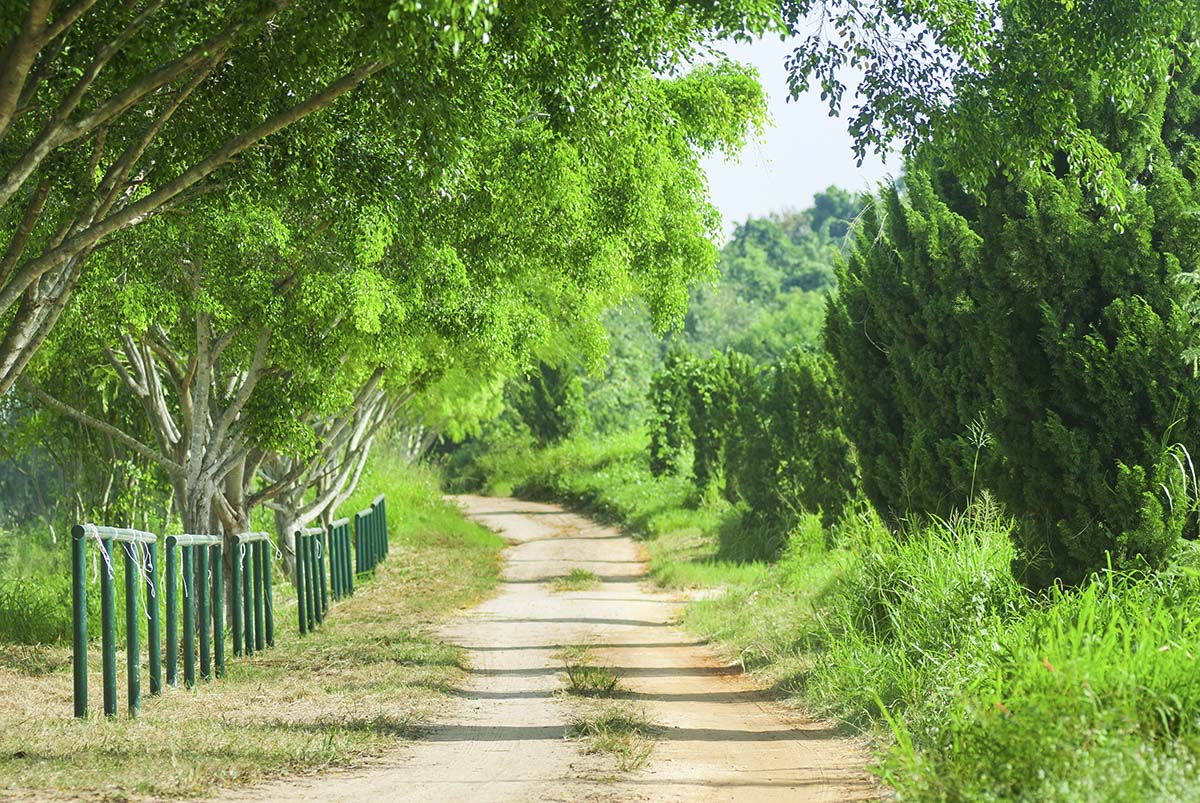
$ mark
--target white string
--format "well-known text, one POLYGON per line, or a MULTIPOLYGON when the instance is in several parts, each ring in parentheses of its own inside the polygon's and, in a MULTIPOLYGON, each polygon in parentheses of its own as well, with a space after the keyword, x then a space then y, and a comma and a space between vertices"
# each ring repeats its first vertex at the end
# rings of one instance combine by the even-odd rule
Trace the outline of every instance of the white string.
MULTIPOLYGON (((100 554, 103 559, 108 571, 108 575, 109 579, 113 579, 115 574, 110 554, 106 548, 103 540, 97 538, 96 541, 98 545, 100 554)), ((95 569, 98 573, 98 564, 93 563, 95 569)))
POLYGON ((275 560, 281 560, 284 558, 284 553, 271 537, 269 533, 265 533, 267 541, 275 551, 275 560))
POLYGON ((132 555, 135 571, 138 576, 138 581, 141 586, 147 589, 147 593, 143 593, 138 595, 141 602, 141 606, 147 621, 151 621, 148 599, 156 599, 154 587, 149 581, 149 574, 147 568, 149 558, 150 544, 142 541, 131 542, 129 546, 131 552, 136 548, 136 556, 132 555))
POLYGON ((188 567, 192 572, 182 570, 182 555, 183 557, 182 549, 187 547, 180 546, 180 572, 183 591, 185 600, 190 600, 190 597, 187 574, 194 572, 194 561, 188 561, 188 567))

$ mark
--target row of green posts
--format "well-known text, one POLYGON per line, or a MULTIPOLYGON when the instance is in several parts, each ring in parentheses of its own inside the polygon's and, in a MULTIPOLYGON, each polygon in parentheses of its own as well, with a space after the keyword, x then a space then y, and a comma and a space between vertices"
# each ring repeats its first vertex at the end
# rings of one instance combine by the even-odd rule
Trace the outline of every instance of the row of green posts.
POLYGON ((312 631, 323 622, 331 602, 353 594, 355 575, 370 575, 388 553, 388 546, 385 497, 381 494, 372 502, 371 506, 355 514, 353 536, 350 519, 339 519, 326 528, 307 528, 296 532, 298 620, 300 634, 304 635, 312 631))
MULTIPOLYGON (((165 629, 165 685, 178 686, 181 655, 184 686, 194 688, 199 660, 199 677, 206 681, 225 674, 225 604, 224 551, 227 545, 237 549, 230 562, 229 592, 233 655, 248 657, 275 645, 275 622, 272 604, 272 546, 268 533, 241 533, 227 540, 216 534, 168 535, 164 542, 165 576, 159 583, 158 535, 138 530, 84 524, 72 529, 72 573, 74 716, 88 716, 88 599, 87 568, 88 544, 93 544, 104 567, 99 570, 103 707, 106 717, 117 714, 117 660, 115 562, 123 559, 126 678, 129 716, 137 717, 141 703, 140 609, 145 610, 150 695, 160 694, 164 687, 164 653, 160 637, 165 629), (165 622, 160 622, 160 593, 165 622)), ((381 494, 367 510, 355 514, 353 538, 349 519, 340 519, 326 528, 303 529, 296 534, 296 572, 300 634, 310 632, 326 618, 330 602, 353 594, 356 574, 370 574, 388 552, 385 500, 381 494)))

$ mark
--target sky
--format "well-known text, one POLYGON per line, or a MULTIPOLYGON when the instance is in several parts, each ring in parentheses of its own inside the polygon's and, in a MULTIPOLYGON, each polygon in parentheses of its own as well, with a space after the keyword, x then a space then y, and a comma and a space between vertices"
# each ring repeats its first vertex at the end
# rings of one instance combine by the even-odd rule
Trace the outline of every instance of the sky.
POLYGON ((710 197, 722 214, 725 231, 751 217, 789 208, 802 209, 811 205, 813 195, 833 184, 851 191, 871 189, 886 176, 900 173, 899 159, 894 157, 886 164, 873 155, 857 167, 845 119, 829 118, 827 103, 820 98, 819 88, 804 94, 797 100, 789 100, 784 62, 792 47, 772 37, 752 43, 728 43, 723 49, 732 59, 755 66, 769 99, 770 124, 759 141, 749 142, 738 160, 727 161, 719 154, 703 161, 710 183, 710 197))

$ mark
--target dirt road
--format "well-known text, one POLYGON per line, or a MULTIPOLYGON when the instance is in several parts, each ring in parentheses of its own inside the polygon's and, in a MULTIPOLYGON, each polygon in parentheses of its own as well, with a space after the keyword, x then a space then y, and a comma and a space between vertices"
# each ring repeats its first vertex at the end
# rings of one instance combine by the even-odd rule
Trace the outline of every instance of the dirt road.
POLYGON ((711 652, 671 624, 681 603, 647 584, 638 546, 629 538, 555 506, 515 500, 464 496, 458 500, 471 517, 500 532, 513 546, 506 551, 505 580, 497 596, 443 628, 441 636, 466 648, 472 675, 457 700, 421 740, 366 768, 238 791, 240 799, 302 801, 575 801, 642 800, 665 801, 823 801, 872 799, 876 789, 863 771, 864 755, 823 726, 796 720, 774 705, 745 678, 716 662, 711 652), (640 708, 658 730, 651 757, 640 770, 616 773, 611 757, 582 754, 579 743, 564 737, 574 704, 557 691, 563 688, 561 647, 588 643, 595 664, 611 666, 619 677, 621 696, 640 708), (595 591, 554 592, 551 583, 576 568, 592 571, 604 581, 595 591))

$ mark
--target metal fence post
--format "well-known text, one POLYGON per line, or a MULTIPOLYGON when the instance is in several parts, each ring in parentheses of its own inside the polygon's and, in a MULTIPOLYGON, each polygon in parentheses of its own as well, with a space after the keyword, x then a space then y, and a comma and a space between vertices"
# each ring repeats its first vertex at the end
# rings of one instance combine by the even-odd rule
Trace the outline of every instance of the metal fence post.
POLYGON ((162 664, 159 609, 157 541, 146 544, 146 602, 149 616, 147 640, 150 695, 162 694, 162 664))
POLYGON ((114 557, 112 551, 113 540, 108 538, 98 540, 106 556, 105 565, 100 572, 102 631, 102 665, 104 712, 106 716, 116 716, 117 699, 116 680, 116 649, 114 581, 112 564, 114 557))
POLYGON ((208 571, 209 548, 203 545, 191 547, 199 552, 193 556, 196 568, 195 584, 198 601, 200 668, 200 677, 206 681, 211 679, 211 662, 212 626, 210 608, 210 591, 208 571))
POLYGON ((182 544, 180 548, 181 558, 181 573, 183 592, 182 619, 183 631, 183 657, 185 686, 189 689, 195 687, 195 606, 196 602, 195 575, 192 552, 193 548, 190 544, 182 544))
POLYGON ((296 579, 295 587, 297 592, 298 606, 299 631, 301 635, 307 634, 307 615, 305 605, 306 574, 304 570, 304 558, 305 550, 303 546, 303 537, 301 531, 296 531, 293 536, 294 540, 295 565, 296 579))
POLYGON ((243 627, 241 565, 241 544, 240 539, 231 557, 231 574, 230 578, 231 590, 231 610, 233 650, 235 656, 241 656, 243 652, 243 627))
POLYGON ((125 579, 124 580, 125 602, 127 694, 128 711, 131 718, 136 718, 140 710, 140 655, 138 609, 138 593, 140 574, 138 570, 139 556, 139 545, 134 542, 123 542, 125 579))
POLYGON ((328 549, 328 540, 323 529, 319 532, 314 534, 316 552, 318 556, 319 606, 323 619, 328 610, 329 601, 328 596, 326 567, 329 562, 328 549))
POLYGON ((265 612, 265 642, 268 647, 274 647, 273 589, 272 578, 272 556, 269 550, 269 541, 264 543, 264 590, 265 612))
POLYGON ((252 557, 254 606, 254 628, 255 632, 254 643, 256 651, 261 652, 265 649, 264 618, 264 603, 263 560, 264 556, 262 548, 263 541, 251 542, 250 551, 252 557))
POLYGON ((240 548, 240 556, 242 579, 243 652, 244 656, 252 656, 254 652, 254 629, 253 566, 249 548, 242 544, 240 548))
POLYGON ((225 672, 224 629, 224 595, 223 572, 223 556, 224 548, 222 544, 214 544, 209 547, 212 585, 211 596, 213 640, 213 653, 216 676, 221 677, 225 672))
POLYGON ((178 582, 179 572, 177 548, 177 542, 174 536, 168 536, 164 543, 166 577, 165 584, 165 613, 167 664, 166 669, 166 678, 168 685, 178 686, 178 655, 179 651, 178 606, 179 595, 178 582))
POLYGON ((77 525, 72 528, 72 595, 73 617, 73 678, 74 716, 82 718, 88 715, 87 661, 87 589, 86 566, 86 532, 82 526, 77 525))

